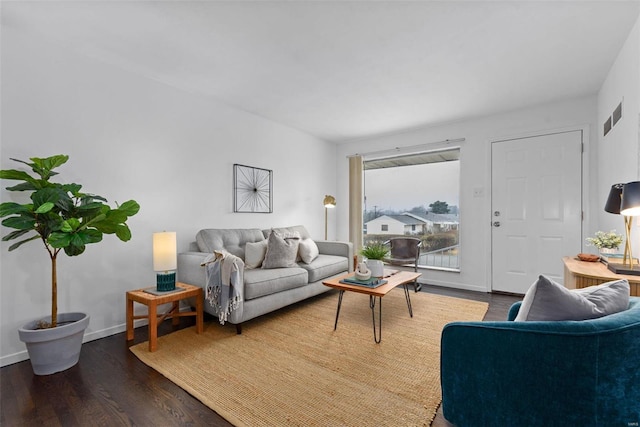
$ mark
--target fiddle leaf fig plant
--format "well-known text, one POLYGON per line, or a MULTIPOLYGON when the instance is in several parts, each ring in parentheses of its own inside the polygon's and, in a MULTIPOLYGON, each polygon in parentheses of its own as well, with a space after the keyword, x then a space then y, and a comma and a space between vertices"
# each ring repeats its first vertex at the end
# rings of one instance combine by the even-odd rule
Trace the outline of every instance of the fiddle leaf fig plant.
POLYGON ((113 208, 108 205, 106 199, 98 195, 81 192, 82 186, 74 183, 64 184, 53 182, 49 179, 59 174, 53 170, 69 161, 69 155, 57 155, 45 158, 30 158, 30 162, 16 159, 10 159, 30 167, 33 174, 20 170, 0 170, 0 179, 19 181, 17 185, 5 188, 10 191, 30 192, 31 203, 20 204, 13 202, 0 203, 0 218, 4 218, 1 225, 15 230, 2 237, 2 241, 10 241, 25 237, 8 247, 10 252, 30 241, 41 240, 51 259, 51 283, 52 299, 51 322, 41 322, 42 327, 55 327, 57 323, 57 274, 56 263, 58 254, 63 250, 68 256, 78 256, 85 251, 86 245, 101 242, 104 234, 115 234, 120 240, 125 242, 131 239, 131 232, 126 222, 131 217, 138 213, 140 206, 135 200, 129 200, 113 208))

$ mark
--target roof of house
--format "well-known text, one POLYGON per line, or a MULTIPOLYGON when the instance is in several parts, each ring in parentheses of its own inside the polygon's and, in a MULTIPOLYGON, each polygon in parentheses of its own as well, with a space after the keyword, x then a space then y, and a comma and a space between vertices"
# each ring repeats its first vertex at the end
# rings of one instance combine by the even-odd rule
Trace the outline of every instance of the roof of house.
POLYGON ((399 222, 405 225, 421 225, 425 223, 423 220, 404 214, 400 215, 383 215, 373 220, 367 222, 367 224, 372 222, 378 220, 385 218, 399 222))

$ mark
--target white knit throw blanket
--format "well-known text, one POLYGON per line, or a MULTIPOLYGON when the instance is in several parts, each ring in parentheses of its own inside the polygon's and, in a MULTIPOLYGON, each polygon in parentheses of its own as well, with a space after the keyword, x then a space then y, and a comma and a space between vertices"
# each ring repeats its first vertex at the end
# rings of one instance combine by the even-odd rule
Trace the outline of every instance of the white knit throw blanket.
POLYGON ((232 311, 238 308, 242 300, 239 290, 239 285, 240 275, 238 263, 239 257, 225 251, 215 251, 204 263, 206 271, 206 281, 207 285, 206 289, 205 298, 213 308, 221 324, 225 323, 232 311))

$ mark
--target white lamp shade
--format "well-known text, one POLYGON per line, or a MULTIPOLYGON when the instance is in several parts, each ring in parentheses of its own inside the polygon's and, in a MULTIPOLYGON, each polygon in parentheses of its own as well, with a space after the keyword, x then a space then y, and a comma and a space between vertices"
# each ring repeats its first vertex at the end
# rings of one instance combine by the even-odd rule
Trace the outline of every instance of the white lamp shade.
POLYGON ((154 271, 168 271, 177 269, 177 245, 176 232, 160 232, 156 233, 153 233, 153 265, 154 271))

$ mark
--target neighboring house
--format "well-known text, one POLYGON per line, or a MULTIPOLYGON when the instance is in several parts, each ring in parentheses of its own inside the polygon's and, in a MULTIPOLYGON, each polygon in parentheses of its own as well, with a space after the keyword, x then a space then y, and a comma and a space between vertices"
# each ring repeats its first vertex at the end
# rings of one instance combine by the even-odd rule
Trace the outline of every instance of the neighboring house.
POLYGON ((399 215, 384 215, 366 223, 367 234, 414 235, 419 235, 429 233, 435 233, 449 231, 458 229, 459 223, 458 215, 454 214, 438 214, 428 213, 424 216, 407 213, 399 215))
POLYGON ((424 221, 425 223, 429 225, 427 231, 433 233, 444 232, 453 230, 457 230, 459 226, 459 214, 437 214, 429 212, 423 216, 419 216, 411 214, 405 214, 410 215, 417 219, 424 221))
POLYGON ((384 215, 366 223, 367 234, 407 235, 424 234, 425 226, 425 221, 406 214, 400 215, 384 215))
POLYGON ((457 230, 460 223, 457 214, 435 214, 430 212, 423 216, 407 213, 400 215, 383 215, 366 223, 367 234, 402 234, 411 236, 414 235, 432 233, 440 233, 446 231, 457 230))

